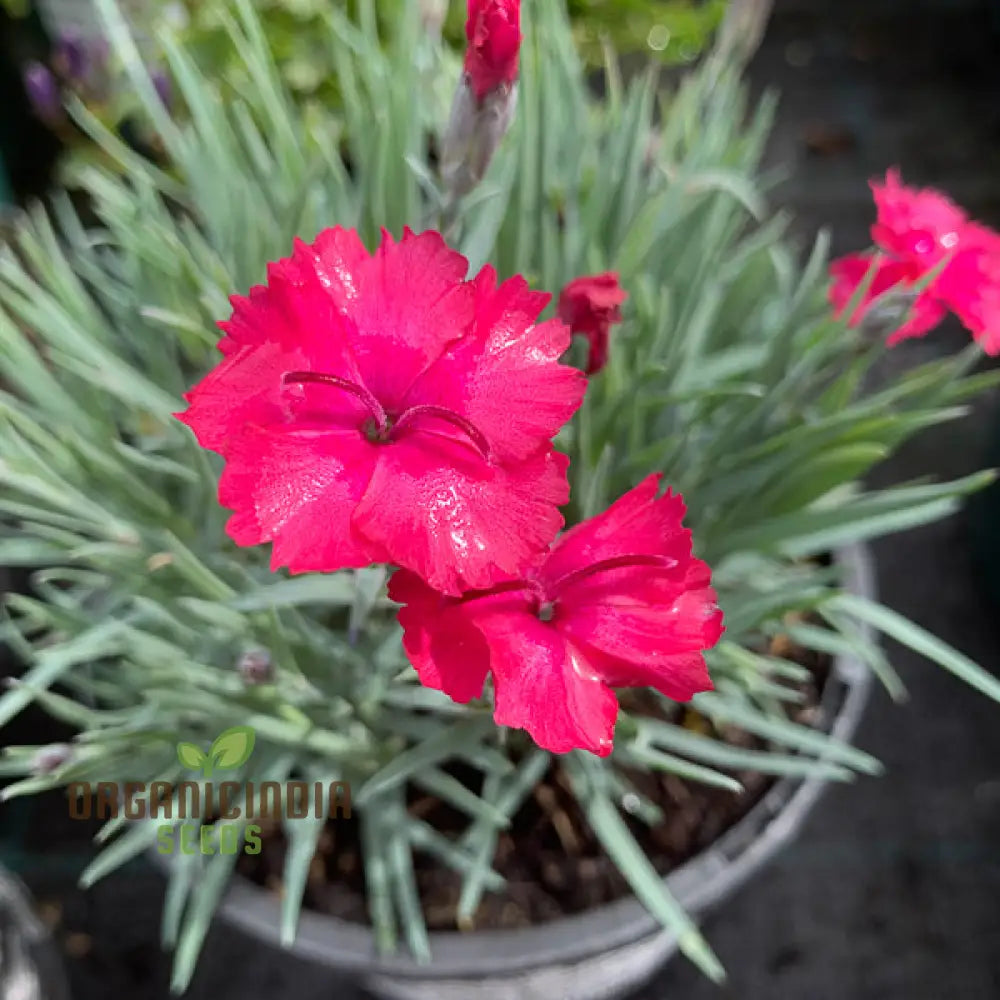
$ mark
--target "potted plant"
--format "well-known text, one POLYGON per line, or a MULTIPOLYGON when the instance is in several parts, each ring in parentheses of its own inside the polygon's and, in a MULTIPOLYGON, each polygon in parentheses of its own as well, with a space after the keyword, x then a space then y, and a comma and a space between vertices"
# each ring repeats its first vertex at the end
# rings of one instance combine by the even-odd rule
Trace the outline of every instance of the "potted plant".
POLYGON ((998 683, 956 651, 873 600, 860 543, 947 515, 992 475, 866 491, 865 472, 919 429, 962 415, 961 402, 997 381, 971 372, 991 339, 997 238, 937 194, 907 189, 894 174, 876 186, 878 252, 837 262, 831 291, 823 237, 802 265, 766 206, 757 171, 772 106, 747 115, 734 34, 661 107, 655 72, 624 86, 611 63, 605 100, 590 96, 561 4, 471 2, 465 68, 448 109, 435 72, 441 43, 423 30, 416 4, 382 38, 371 3, 324 14, 343 110, 306 119, 286 96, 253 5, 237 0, 221 16, 254 85, 234 94, 203 74, 183 46, 163 38, 185 124, 171 116, 112 0, 98 0, 108 37, 173 165, 167 170, 135 155, 78 106, 79 121, 118 164, 75 168, 101 226, 86 229, 64 193, 26 216, 0 262, 1 563, 35 566, 33 595, 10 598, 4 634, 32 665, 0 703, 0 724, 34 701, 79 731, 70 749, 7 748, 7 798, 65 785, 73 815, 105 818, 87 884, 144 852, 170 862, 163 935, 176 950, 174 988, 185 989, 214 912, 301 949, 389 996, 608 995, 646 976, 674 945, 714 978, 724 973, 690 915, 722 897, 790 834, 825 782, 878 771, 878 763, 848 743, 872 675, 898 695, 903 687, 873 637, 887 632, 995 698, 998 683), (867 377, 887 342, 926 331, 950 308, 978 343, 881 387, 867 377))

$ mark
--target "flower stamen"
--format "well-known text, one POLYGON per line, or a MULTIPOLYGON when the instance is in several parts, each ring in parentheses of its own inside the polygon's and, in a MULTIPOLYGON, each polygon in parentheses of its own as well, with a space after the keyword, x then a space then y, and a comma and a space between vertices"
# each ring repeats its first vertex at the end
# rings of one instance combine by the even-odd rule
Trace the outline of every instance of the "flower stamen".
POLYGON ((464 605, 493 598, 505 594, 519 595, 536 589, 530 581, 522 580, 514 580, 499 584, 487 590, 468 592, 458 599, 457 603, 464 605))
POLYGON ((289 385, 317 384, 333 387, 352 394, 367 406, 374 423, 375 439, 386 440, 390 430, 390 420, 385 410, 373 394, 364 386, 332 374, 306 371, 285 372, 282 384, 289 385))
POLYGON ((555 595, 565 588, 597 574, 622 568, 645 567, 662 571, 670 571, 678 565, 677 560, 665 556, 651 555, 626 555, 610 558, 575 570, 558 579, 548 590, 554 602, 555 595))
POLYGON ((484 460, 490 462, 491 450, 487 438, 475 425, 459 414, 447 408, 429 404, 422 404, 410 408, 401 415, 392 428, 390 437, 396 437, 422 416, 433 417, 450 423, 462 431, 484 460))

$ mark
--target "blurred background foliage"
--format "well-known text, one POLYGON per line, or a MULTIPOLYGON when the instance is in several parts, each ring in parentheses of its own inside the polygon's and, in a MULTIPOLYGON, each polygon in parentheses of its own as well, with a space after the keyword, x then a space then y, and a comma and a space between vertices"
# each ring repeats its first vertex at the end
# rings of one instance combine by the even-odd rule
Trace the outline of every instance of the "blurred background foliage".
MULTIPOLYGON (((36 117, 65 146, 73 148, 76 158, 90 159, 100 155, 63 113, 59 96, 79 98, 102 121, 147 155, 158 155, 156 136, 134 134, 132 127, 136 104, 132 89, 120 82, 119 68, 113 65, 95 22, 89 0, 0 0, 0 13, 8 39, 0 56, 24 81, 24 94, 36 117), (66 45, 73 47, 68 59, 66 45)), ((729 0, 569 0, 578 46, 591 66, 601 64, 608 44, 621 54, 651 57, 666 65, 691 62, 704 50, 724 15, 729 0)), ((275 62, 297 105, 320 116, 340 101, 325 23, 331 9, 356 7, 356 0, 257 0, 255 6, 262 20, 275 62)), ((156 39, 164 27, 174 33, 202 66, 214 67, 214 78, 240 94, 250 83, 245 68, 233 55, 220 5, 214 0, 128 0, 123 5, 139 35, 146 38, 144 54, 154 71, 163 60, 156 39)), ((388 22, 400 17, 402 4, 418 2, 427 30, 455 50, 455 74, 458 70, 466 8, 465 0, 378 0, 378 16, 388 22)), ((11 136, 24 132, 24 125, 14 126, 10 103, 0 114, 7 135, 6 150, 0 150, 0 177, 4 176, 3 156, 24 155, 13 148, 11 136)), ((171 101, 171 83, 164 75, 162 86, 164 100, 171 101)), ((26 193, 38 194, 37 184, 26 193)))
POLYGON ((668 64, 691 62, 701 53, 720 24, 728 5, 728 0, 569 0, 569 9, 574 20, 576 39, 582 53, 592 63, 601 62, 605 39, 620 53, 648 52, 668 64))
MULTIPOLYGON (((569 6, 579 46, 591 64, 601 64, 607 43, 623 54, 643 52, 669 64, 693 61, 707 45, 724 14, 729 0, 570 0, 569 6)), ((262 0, 257 4, 278 66, 292 93, 303 102, 329 107, 338 101, 332 57, 324 30, 325 15, 332 6, 346 7, 355 15, 353 0, 262 0)), ((158 17, 176 28, 183 24, 182 39, 190 50, 218 66, 220 77, 232 78, 241 68, 230 47, 218 5, 204 0, 179 0, 154 4, 158 17)), ((459 53, 464 45, 465 0, 379 0, 378 13, 386 22, 397 19, 403 3, 419 3, 428 30, 445 38, 459 53)))

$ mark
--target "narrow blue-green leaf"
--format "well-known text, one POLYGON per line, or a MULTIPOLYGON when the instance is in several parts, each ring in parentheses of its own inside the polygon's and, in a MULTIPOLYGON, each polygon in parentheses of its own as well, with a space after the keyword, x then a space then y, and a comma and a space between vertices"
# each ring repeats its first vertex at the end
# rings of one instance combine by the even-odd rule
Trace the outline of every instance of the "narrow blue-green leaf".
POLYGON ((184 914, 175 953, 171 981, 171 992, 179 996, 188 989, 209 928, 231 878, 239 853, 229 855, 219 852, 206 860, 200 877, 192 888, 184 914))
POLYGON ((146 821, 135 821, 131 827, 119 836, 107 847, 84 869, 79 880, 81 887, 89 888, 101 879, 147 851, 157 839, 157 824, 146 821))
POLYGON ((939 665, 993 700, 1000 702, 1000 680, 963 654, 914 623, 888 608, 860 596, 845 594, 832 601, 831 606, 873 626, 880 631, 939 665))
POLYGON ((725 970, 691 918, 676 901, 636 840, 616 808, 605 795, 577 786, 577 796, 597 837, 638 898, 668 931, 675 935, 681 952, 717 984, 725 981, 725 970))
POLYGON ((490 731, 494 725, 491 716, 485 715, 465 720, 441 728, 437 734, 400 753, 383 768, 364 783, 355 796, 355 801, 360 808, 373 798, 423 771, 449 759, 462 749, 474 747, 486 732, 490 731))
POLYGON ((325 817, 308 816, 303 818, 285 820, 284 827, 288 842, 282 875, 283 892, 281 902, 281 942, 283 947, 290 948, 294 942, 310 868, 325 822, 325 817))

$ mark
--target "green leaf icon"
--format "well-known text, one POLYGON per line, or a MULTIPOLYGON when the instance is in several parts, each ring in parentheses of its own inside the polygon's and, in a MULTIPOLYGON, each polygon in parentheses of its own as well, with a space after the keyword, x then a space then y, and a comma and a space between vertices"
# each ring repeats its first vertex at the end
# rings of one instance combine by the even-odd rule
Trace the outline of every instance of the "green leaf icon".
POLYGON ((188 769, 197 771, 202 769, 208 761, 208 757, 204 754, 200 748, 192 743, 182 742, 177 745, 177 752, 178 758, 183 766, 188 769))
POLYGON ((237 768, 247 761, 251 755, 255 744, 255 731, 250 726, 237 726, 224 731, 213 743, 210 752, 213 767, 224 770, 228 770, 237 768))

